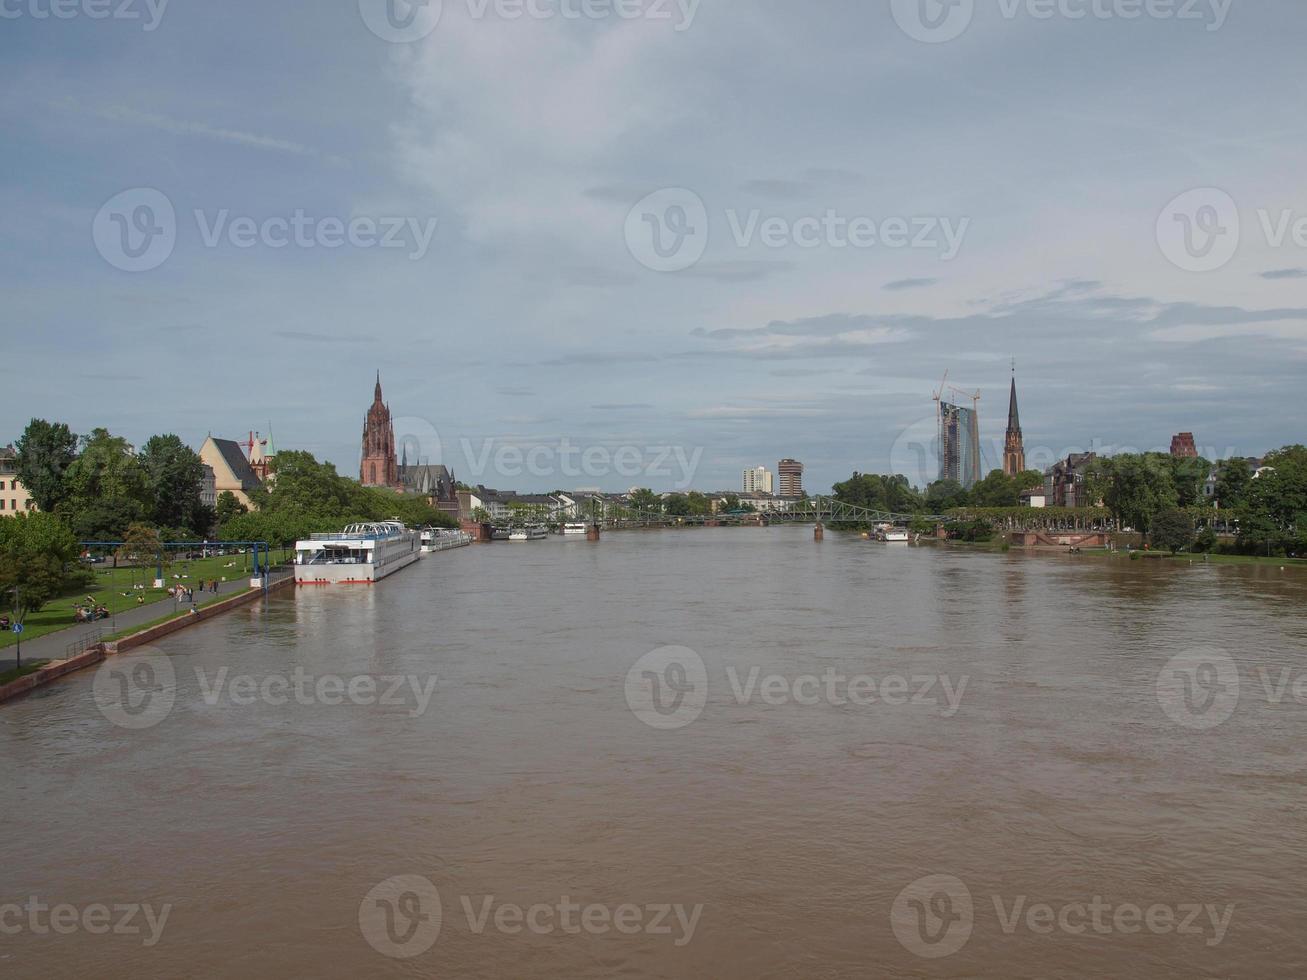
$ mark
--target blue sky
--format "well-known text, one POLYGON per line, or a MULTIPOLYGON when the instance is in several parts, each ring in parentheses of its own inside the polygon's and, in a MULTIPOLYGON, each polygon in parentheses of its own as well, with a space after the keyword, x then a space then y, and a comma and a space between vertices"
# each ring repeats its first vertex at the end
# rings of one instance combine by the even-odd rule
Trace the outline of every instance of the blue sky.
POLYGON ((375 370, 414 454, 450 465, 462 479, 510 488, 736 486, 743 468, 799 457, 816 492, 854 471, 908 470, 918 480, 940 378, 981 394, 982 436, 1001 445, 1011 358, 1016 357, 1026 441, 1037 457, 1083 448, 1157 448, 1185 429, 1210 453, 1251 455, 1304 438, 1303 381, 1307 364, 1307 195, 1301 54, 1307 10, 1298 0, 956 0, 674 2, 582 0, 449 0, 422 9, 384 0, 203 4, 193 0, 66 0, 65 17, 48 16, 50 0, 4 0, 0 30, 6 165, 0 177, 6 378, 0 396, 6 442, 33 416, 63 419, 79 432, 102 424, 136 442, 168 430, 191 442, 271 428, 280 447, 306 448, 354 473, 375 370), (413 41, 379 37, 412 14, 413 41))

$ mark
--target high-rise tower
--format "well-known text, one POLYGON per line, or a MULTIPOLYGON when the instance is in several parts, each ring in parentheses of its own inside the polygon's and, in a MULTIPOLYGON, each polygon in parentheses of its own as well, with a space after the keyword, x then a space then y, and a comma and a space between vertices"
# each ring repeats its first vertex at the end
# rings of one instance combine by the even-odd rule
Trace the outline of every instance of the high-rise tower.
POLYGON ((1024 471, 1026 466, 1022 431, 1020 426, 1017 395, 1015 384, 1015 367, 1011 387, 1008 423, 1005 438, 1003 465, 1003 472, 1008 476, 1014 476, 1024 471))
POLYGON ((389 407, 383 402, 381 386, 378 373, 373 402, 366 415, 362 441, 362 459, 360 469, 360 482, 366 486, 377 486, 398 489, 402 488, 396 459, 394 430, 389 407))

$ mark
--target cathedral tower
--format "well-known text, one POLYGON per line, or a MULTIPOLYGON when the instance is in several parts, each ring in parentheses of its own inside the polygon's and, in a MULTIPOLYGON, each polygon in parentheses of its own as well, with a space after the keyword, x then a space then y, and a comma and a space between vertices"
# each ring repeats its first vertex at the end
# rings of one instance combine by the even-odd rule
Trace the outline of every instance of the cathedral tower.
POLYGON ((376 486, 400 489, 401 485, 396 458, 394 430, 389 407, 383 402, 381 386, 378 373, 373 402, 366 415, 362 441, 362 458, 360 470, 360 482, 365 486, 376 486))

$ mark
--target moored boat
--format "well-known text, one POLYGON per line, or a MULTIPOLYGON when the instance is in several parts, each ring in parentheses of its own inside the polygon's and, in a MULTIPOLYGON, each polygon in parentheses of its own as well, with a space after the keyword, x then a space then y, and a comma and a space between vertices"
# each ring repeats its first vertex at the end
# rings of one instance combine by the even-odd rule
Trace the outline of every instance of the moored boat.
POLYGON ((911 540, 908 529, 887 524, 883 524, 877 527, 875 535, 875 539, 880 542, 887 543, 907 543, 911 540))
POLYGON ((351 524, 339 533, 315 534, 309 539, 296 542, 295 581, 302 585, 348 584, 372 584, 420 559, 420 535, 396 519, 388 521, 351 524))
POLYGON ((427 527, 423 529, 420 534, 421 550, 424 554, 438 552, 461 547, 469 546, 473 540, 471 535, 459 530, 427 527))
POLYGON ((526 526, 518 527, 513 528, 508 539, 514 542, 523 542, 543 539, 548 536, 548 532, 545 527, 536 525, 530 525, 526 526))

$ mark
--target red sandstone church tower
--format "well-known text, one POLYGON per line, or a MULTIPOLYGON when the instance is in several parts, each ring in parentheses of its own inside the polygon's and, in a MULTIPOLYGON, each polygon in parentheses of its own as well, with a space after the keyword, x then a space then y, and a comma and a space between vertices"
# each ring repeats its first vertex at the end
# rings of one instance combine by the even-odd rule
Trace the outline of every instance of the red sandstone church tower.
POLYGON ((1020 425, 1014 373, 1011 386, 1008 427, 1006 431, 1003 464, 1003 472, 1008 476, 1014 476, 1026 469, 1022 431, 1020 425))
POLYGON ((381 386, 378 373, 373 402, 366 415, 362 443, 362 458, 360 470, 360 481, 363 485, 400 489, 402 485, 399 476, 395 450, 395 438, 389 407, 383 402, 381 386))

